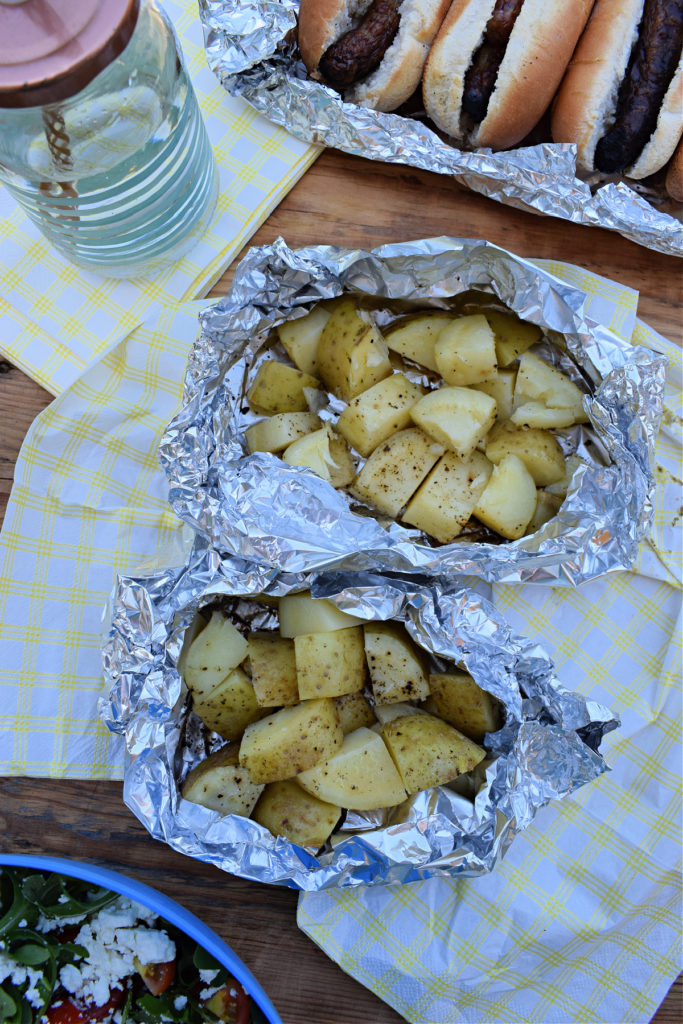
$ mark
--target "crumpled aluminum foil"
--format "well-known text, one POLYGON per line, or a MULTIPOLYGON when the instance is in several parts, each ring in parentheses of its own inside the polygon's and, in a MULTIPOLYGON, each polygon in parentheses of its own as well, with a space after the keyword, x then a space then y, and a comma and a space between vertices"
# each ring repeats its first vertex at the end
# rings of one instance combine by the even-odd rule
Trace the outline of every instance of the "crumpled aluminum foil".
POLYGON ((378 112, 343 102, 332 89, 309 79, 296 45, 297 0, 199 0, 208 63, 228 92, 241 97, 270 120, 306 142, 320 144, 366 158, 412 166, 450 176, 472 190, 516 208, 616 231, 638 244, 668 254, 683 256, 682 206, 664 197, 663 191, 635 184, 633 188, 617 178, 585 181, 577 177, 574 145, 544 143, 497 153, 484 149, 465 153, 448 144, 417 119, 378 112))
POLYGON ((108 696, 100 700, 100 715, 109 728, 125 737, 124 801, 152 835, 176 850, 242 877, 308 890, 345 885, 392 883, 421 879, 440 873, 478 875, 488 872, 543 805, 568 795, 608 769, 598 749, 604 734, 620 725, 609 710, 561 687, 547 654, 537 645, 513 633, 487 599, 453 584, 431 589, 414 580, 389 579, 369 574, 330 574, 315 578, 276 574, 237 559, 223 560, 198 537, 185 565, 119 577, 112 599, 111 623, 103 654, 108 696), (314 596, 331 598, 344 610, 367 620, 401 620, 417 643, 433 654, 435 666, 444 658, 463 664, 481 686, 504 703, 505 725, 484 741, 489 755, 468 781, 424 791, 391 810, 350 813, 341 829, 319 854, 274 837, 254 821, 235 815, 225 817, 179 797, 178 786, 191 767, 224 742, 194 717, 177 667, 184 640, 200 608, 221 599, 241 621, 263 629, 276 625, 272 610, 248 601, 256 595, 278 596, 309 588, 314 596))
MULTIPOLYGON (((632 346, 589 316, 584 293, 543 271, 535 265, 489 243, 466 239, 436 238, 385 246, 373 251, 315 247, 292 251, 282 241, 250 251, 238 267, 229 296, 200 314, 201 330, 187 370, 183 408, 167 428, 159 452, 170 481, 169 500, 176 513, 222 552, 291 572, 333 569, 476 576, 492 581, 576 584, 611 571, 631 568, 652 516, 653 450, 661 416, 666 360, 648 350, 632 346), (388 304, 377 313, 380 324, 395 314, 387 308, 447 307, 450 299, 473 289, 490 294, 545 331, 544 353, 590 392, 585 401, 590 424, 556 432, 566 453, 577 453, 584 463, 574 474, 568 494, 557 515, 538 532, 514 542, 483 542, 464 535, 453 544, 434 547, 417 531, 392 523, 386 528, 373 516, 356 514, 351 498, 306 469, 292 467, 270 454, 247 455, 242 432, 256 417, 248 411, 244 396, 258 362, 269 354, 268 331, 284 320, 304 315, 320 300, 348 292, 388 304)), ((338 412, 332 399, 319 415, 333 419, 338 412)))

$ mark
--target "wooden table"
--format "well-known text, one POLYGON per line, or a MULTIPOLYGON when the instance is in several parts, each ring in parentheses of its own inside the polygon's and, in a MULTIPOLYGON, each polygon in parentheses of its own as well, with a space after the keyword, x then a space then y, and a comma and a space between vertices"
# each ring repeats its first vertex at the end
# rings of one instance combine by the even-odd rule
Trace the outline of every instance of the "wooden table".
MULTIPOLYGON (((290 890, 244 881, 176 853, 152 839, 122 803, 119 783, 13 778, 0 781, 0 851, 72 855, 123 871, 178 899, 216 930, 237 952, 266 987, 287 1024, 388 1024, 402 1020, 393 1010, 345 974, 295 927, 297 895, 290 890)), ((293 247, 316 243, 366 247, 428 236, 449 235, 485 238, 524 256, 554 258, 578 264, 640 290, 639 316, 670 339, 681 345, 681 261, 648 251, 609 232, 577 226, 516 211, 462 189, 441 176, 408 168, 386 166, 326 151, 259 230, 251 244, 267 244, 280 235, 293 247)), ((13 367, 0 363, 0 515, 5 510, 18 449, 34 417, 51 401, 48 394, 13 367)), ((659 1024, 678 1024, 682 1015, 682 990, 679 978, 653 1019, 659 1024)), ((222 295, 233 275, 230 269, 212 294, 222 295)))

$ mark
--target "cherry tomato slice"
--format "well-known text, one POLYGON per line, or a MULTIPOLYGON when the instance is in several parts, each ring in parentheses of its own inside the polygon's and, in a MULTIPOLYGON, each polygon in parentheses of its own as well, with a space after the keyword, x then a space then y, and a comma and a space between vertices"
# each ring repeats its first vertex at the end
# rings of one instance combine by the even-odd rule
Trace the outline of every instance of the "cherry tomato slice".
POLYGON ((111 993, 108 1002, 102 1006, 80 1003, 65 998, 47 1010, 47 1021, 51 1024, 91 1024, 104 1019, 123 1002, 126 993, 120 989, 114 989, 111 993))
POLYGON ((176 960, 173 961, 139 966, 138 970, 148 990, 155 996, 160 994, 167 990, 174 981, 176 972, 176 960))
POLYGON ((250 999, 240 984, 233 979, 216 992, 203 1004, 226 1024, 249 1024, 250 1014, 250 999))

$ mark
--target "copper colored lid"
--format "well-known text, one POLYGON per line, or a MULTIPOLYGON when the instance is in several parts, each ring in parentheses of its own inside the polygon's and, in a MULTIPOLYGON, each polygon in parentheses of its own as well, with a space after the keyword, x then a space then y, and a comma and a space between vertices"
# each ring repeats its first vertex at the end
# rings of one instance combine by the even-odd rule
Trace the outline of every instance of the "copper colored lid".
POLYGON ((0 107, 31 107, 59 102, 79 92, 123 51, 131 37, 137 21, 140 0, 0 0, 0 107))

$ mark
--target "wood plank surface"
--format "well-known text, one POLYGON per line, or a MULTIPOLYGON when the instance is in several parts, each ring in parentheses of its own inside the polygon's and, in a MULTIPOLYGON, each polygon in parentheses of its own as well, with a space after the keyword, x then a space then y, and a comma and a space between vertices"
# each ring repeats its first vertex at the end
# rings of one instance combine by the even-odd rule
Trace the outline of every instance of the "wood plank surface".
MULTIPOLYGON (((7 778, 0 780, 0 851, 75 856, 127 873, 176 898, 218 932, 240 955, 271 995, 286 1024, 391 1024, 402 1019, 378 998, 346 975, 297 929, 296 922, 296 892, 237 879, 180 854, 152 839, 124 805, 119 783, 7 778)), ((683 344, 681 262, 649 251, 612 233, 520 212, 464 190, 447 178, 409 168, 388 166, 329 151, 322 156, 262 226, 250 244, 268 244, 281 235, 292 247, 320 243, 369 248, 386 243, 439 235, 485 238, 523 256, 557 259, 575 263, 640 290, 639 316, 674 342, 683 344)), ((16 369, 0 362, 0 517, 4 515, 19 447, 33 419, 50 402, 50 395, 16 369)), ((677 1024, 683 1016, 683 987, 679 978, 652 1020, 658 1024, 677 1024)), ((211 294, 223 295, 234 274, 233 263, 211 294)))

